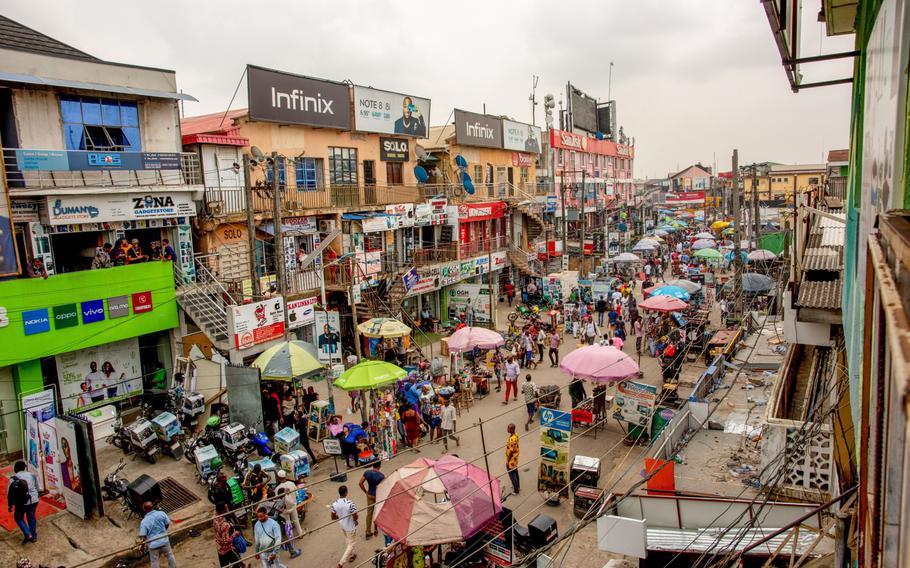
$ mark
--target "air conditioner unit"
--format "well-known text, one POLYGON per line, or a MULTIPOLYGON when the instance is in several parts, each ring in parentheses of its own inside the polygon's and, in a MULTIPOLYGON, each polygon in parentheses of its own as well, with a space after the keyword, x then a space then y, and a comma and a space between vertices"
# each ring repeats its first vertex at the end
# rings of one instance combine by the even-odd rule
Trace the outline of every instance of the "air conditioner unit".
POLYGON ((209 214, 215 216, 222 214, 224 206, 224 202, 220 200, 213 201, 209 201, 207 204, 207 209, 209 214))
POLYGON ((319 231, 323 233, 329 233, 335 230, 336 226, 336 219, 326 219, 324 220, 319 220, 318 223, 319 231))

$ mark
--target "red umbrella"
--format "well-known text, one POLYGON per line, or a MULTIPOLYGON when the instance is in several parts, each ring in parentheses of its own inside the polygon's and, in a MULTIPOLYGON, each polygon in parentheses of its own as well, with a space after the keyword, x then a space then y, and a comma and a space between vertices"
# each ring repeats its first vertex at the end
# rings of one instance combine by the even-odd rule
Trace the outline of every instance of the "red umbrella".
POLYGON ((639 303, 638 307, 644 310, 663 312, 674 312, 683 310, 688 307, 688 304, 676 298, 669 296, 662 296, 653 296, 639 303))

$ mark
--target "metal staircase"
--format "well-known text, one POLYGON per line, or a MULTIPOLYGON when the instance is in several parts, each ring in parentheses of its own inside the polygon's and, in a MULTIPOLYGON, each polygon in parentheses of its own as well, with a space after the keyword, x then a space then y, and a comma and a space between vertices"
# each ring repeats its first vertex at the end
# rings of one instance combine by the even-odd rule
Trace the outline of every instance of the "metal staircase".
POLYGON ((232 296, 223 285, 210 271, 203 263, 196 262, 196 273, 195 280, 186 279, 175 266, 175 273, 176 295, 177 301, 186 314, 206 335, 217 348, 225 350, 230 349, 229 336, 227 325, 227 313, 229 308, 236 304, 232 296))

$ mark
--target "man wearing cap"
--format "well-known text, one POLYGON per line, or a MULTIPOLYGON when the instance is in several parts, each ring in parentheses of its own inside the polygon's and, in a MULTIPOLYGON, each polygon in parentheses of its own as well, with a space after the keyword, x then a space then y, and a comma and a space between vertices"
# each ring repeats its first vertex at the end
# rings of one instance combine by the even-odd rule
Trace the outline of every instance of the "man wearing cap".
POLYGON ((145 262, 149 260, 149 256, 143 253, 141 246, 138 239, 133 238, 131 242, 132 257, 128 256, 128 263, 139 262, 145 262))
POLYGON ((280 468, 277 472, 278 484, 276 487, 276 496, 283 498, 283 508, 281 515, 287 524, 292 525, 294 538, 290 541, 291 549, 291 558, 295 558, 301 554, 301 550, 294 547, 294 539, 301 539, 304 534, 300 524, 297 506, 297 496, 298 486, 293 480, 287 479, 286 471, 280 468))

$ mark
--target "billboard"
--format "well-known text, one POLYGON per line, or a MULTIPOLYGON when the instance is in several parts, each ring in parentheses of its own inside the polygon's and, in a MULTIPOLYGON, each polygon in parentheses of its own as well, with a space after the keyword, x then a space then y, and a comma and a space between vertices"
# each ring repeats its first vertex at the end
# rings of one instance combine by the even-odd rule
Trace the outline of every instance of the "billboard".
POLYGON ((283 337, 284 331, 284 301, 282 297, 278 297, 258 302, 231 307, 229 313, 229 329, 234 339, 234 343, 237 349, 248 349, 254 345, 263 343, 283 337))
POLYGON ((454 109, 454 115, 456 134, 456 143, 460 145, 495 148, 503 148, 502 133, 502 120, 496 117, 454 109))
POLYGON ((354 129, 358 131, 421 137, 426 137, 428 124, 430 119, 430 99, 358 86, 354 86, 354 129))
POLYGON ((120 341, 62 354, 55 356, 63 412, 76 412, 142 393, 143 389, 142 371, 139 356, 139 346, 137 337, 120 341))
POLYGON ((448 301, 447 306, 448 318, 453 319, 463 312, 469 304, 472 308, 475 321, 479 323, 490 323, 491 305, 491 297, 489 285, 460 283, 448 288, 448 301))
POLYGON ((538 475, 538 492, 557 493, 565 490, 568 483, 570 470, 569 447, 571 432, 571 413, 547 408, 540 408, 540 434, 541 438, 539 470, 538 475))
POLYGON ((388 162, 407 162, 409 157, 409 152, 408 141, 403 139, 380 137, 380 160, 388 162))
POLYGON ((611 139, 615 139, 618 134, 616 123, 616 101, 611 101, 597 106, 597 122, 598 130, 611 139))
POLYGON ((539 154, 541 147, 541 129, 535 126, 503 119, 502 121, 503 139, 503 148, 511 150, 539 154))
POLYGON ((339 329, 340 331, 340 314, 336 311, 317 311, 315 314, 315 324, 317 336, 317 351, 319 362, 327 364, 342 363, 342 355, 339 329))
POLYGON ((157 219, 193 216, 197 215, 191 191, 168 193, 143 194, 137 193, 98 195, 70 195, 46 198, 48 220, 51 225, 58 225, 137 220, 142 219, 157 219))
POLYGON ((314 323, 315 319, 315 307, 319 299, 314 296, 312 297, 288 301, 287 306, 289 324, 288 325, 289 329, 293 329, 314 323))
POLYGON ((634 425, 649 427, 650 425, 657 399, 657 386, 631 381, 623 381, 617 384, 617 391, 613 401, 612 413, 614 418, 618 420, 628 422, 634 425))
POLYGON ((572 126, 580 128, 589 132, 593 132, 597 131, 597 124, 596 99, 587 95, 570 84, 568 84, 567 89, 569 93, 572 126))
POLYGON ((247 72, 249 115, 251 120, 256 120, 350 130, 352 126, 352 109, 348 85, 341 83, 302 76, 248 65, 247 72))

